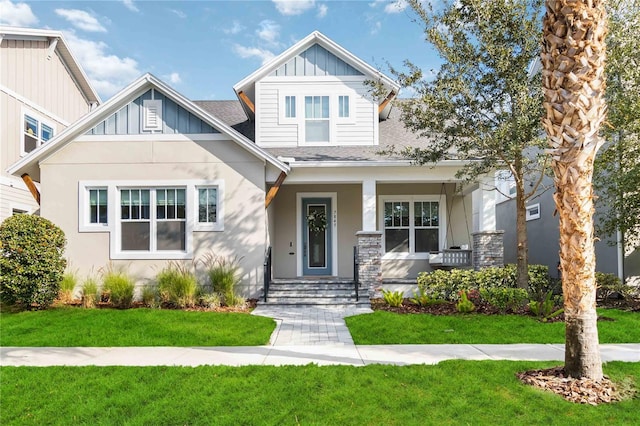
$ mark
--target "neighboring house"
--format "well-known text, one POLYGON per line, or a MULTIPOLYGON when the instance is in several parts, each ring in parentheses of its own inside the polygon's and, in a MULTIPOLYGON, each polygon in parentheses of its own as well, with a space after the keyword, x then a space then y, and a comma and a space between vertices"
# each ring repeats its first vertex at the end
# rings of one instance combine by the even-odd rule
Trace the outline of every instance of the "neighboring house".
MULTIPOLYGON (((555 204, 553 197, 553 181, 546 177, 543 186, 552 188, 541 192, 527 204, 526 209, 529 263, 547 265, 551 276, 558 277, 559 253, 559 227, 555 204)), ((632 242, 627 242, 624 252, 615 244, 616 240, 597 240, 595 244, 596 260, 596 271, 614 274, 622 279, 623 275, 627 282, 640 285, 640 247, 634 246, 632 242)), ((498 228, 505 230, 504 237, 505 263, 516 263, 516 211, 515 200, 505 195, 515 196, 515 184, 512 179, 499 179, 496 184, 502 194, 498 195, 496 210, 496 223, 498 228)), ((596 223, 603 211, 601 207, 595 211, 594 219, 596 223)))
POLYGON ((454 176, 463 163, 450 159, 429 167, 417 167, 402 159, 382 156, 377 152, 392 145, 428 145, 405 130, 390 105, 399 88, 396 83, 320 33, 314 32, 234 86, 238 101, 190 101, 149 73, 9 168, 12 175, 28 174, 41 183, 41 214, 62 227, 68 238, 67 254, 73 265, 84 274, 110 263, 126 266, 143 283, 171 259, 196 259, 209 254, 242 257, 242 293, 252 297, 260 296, 264 284, 263 265, 268 247, 272 247, 274 278, 333 277, 354 278, 354 247, 358 247, 359 277, 370 290, 385 280, 415 278, 420 271, 431 270, 430 261, 443 262, 436 253, 451 246, 474 246, 474 266, 502 262, 501 245, 484 244, 501 238, 501 231, 495 231, 495 192, 475 184, 456 191, 461 182, 454 176), (388 92, 380 103, 371 97, 368 80, 378 81, 388 92), (500 253, 484 253, 484 246, 500 253))
POLYGON ((61 33, 56 31, 28 29, 1 26, 0 31, 0 168, 0 221, 13 214, 20 213, 32 213, 38 211, 38 204, 21 177, 9 175, 6 171, 9 166, 50 140, 70 124, 89 112, 100 100, 86 76, 70 51, 67 43, 61 33))

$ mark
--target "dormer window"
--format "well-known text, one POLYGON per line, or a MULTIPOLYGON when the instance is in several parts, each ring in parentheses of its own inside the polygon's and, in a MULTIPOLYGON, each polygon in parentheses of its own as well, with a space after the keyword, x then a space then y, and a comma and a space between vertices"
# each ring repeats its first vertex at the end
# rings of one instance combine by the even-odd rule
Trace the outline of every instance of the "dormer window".
POLYGON ((329 96, 305 96, 305 141, 308 143, 329 142, 330 131, 329 96))
POLYGON ((22 154, 27 154, 39 147, 53 137, 54 133, 54 129, 52 125, 45 122, 38 116, 29 112, 25 112, 23 115, 23 135, 22 154))

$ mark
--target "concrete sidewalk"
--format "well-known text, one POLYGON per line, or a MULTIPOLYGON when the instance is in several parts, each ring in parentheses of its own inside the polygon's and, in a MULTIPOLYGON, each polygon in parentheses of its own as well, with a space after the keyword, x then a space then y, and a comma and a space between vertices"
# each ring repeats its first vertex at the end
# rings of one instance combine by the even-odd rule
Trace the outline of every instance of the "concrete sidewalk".
MULTIPOLYGON (((67 348, 53 347, 0 347, 0 366, 185 366, 218 365, 236 366, 249 365, 304 365, 312 363, 320 365, 345 365, 362 366, 372 364, 408 365, 415 364, 436 364, 441 361, 451 359, 482 360, 519 360, 562 361, 564 357, 564 344, 466 345, 353 345, 338 344, 332 345, 276 346, 228 347, 111 347, 107 348, 83 347, 67 348)), ((640 362, 640 344, 605 344, 600 347, 603 362, 614 361, 640 362)))

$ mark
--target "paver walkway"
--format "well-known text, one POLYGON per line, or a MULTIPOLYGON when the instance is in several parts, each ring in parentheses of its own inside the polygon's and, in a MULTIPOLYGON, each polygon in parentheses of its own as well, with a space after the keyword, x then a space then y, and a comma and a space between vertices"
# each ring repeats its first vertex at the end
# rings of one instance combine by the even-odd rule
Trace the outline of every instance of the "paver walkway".
POLYGON ((343 307, 330 306, 324 307, 320 306, 300 307, 276 307, 260 305, 251 313, 255 315, 273 318, 277 321, 277 327, 272 336, 270 343, 274 346, 307 345, 354 345, 353 340, 345 323, 344 318, 348 316, 374 312, 369 308, 343 307))

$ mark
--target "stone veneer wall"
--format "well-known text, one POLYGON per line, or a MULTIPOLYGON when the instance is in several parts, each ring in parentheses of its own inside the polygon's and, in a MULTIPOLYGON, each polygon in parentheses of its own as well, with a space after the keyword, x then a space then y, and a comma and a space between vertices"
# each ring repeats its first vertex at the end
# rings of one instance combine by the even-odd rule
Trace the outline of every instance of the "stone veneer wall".
POLYGON ((360 231, 356 233, 358 245, 358 254, 360 287, 368 289, 369 297, 373 296, 376 288, 382 284, 382 265, 381 261, 382 253, 382 233, 378 231, 360 231))
POLYGON ((498 231, 484 231, 472 233, 473 245, 472 263, 475 271, 486 267, 499 267, 504 266, 504 246, 503 239, 504 231, 500 230, 498 231))

